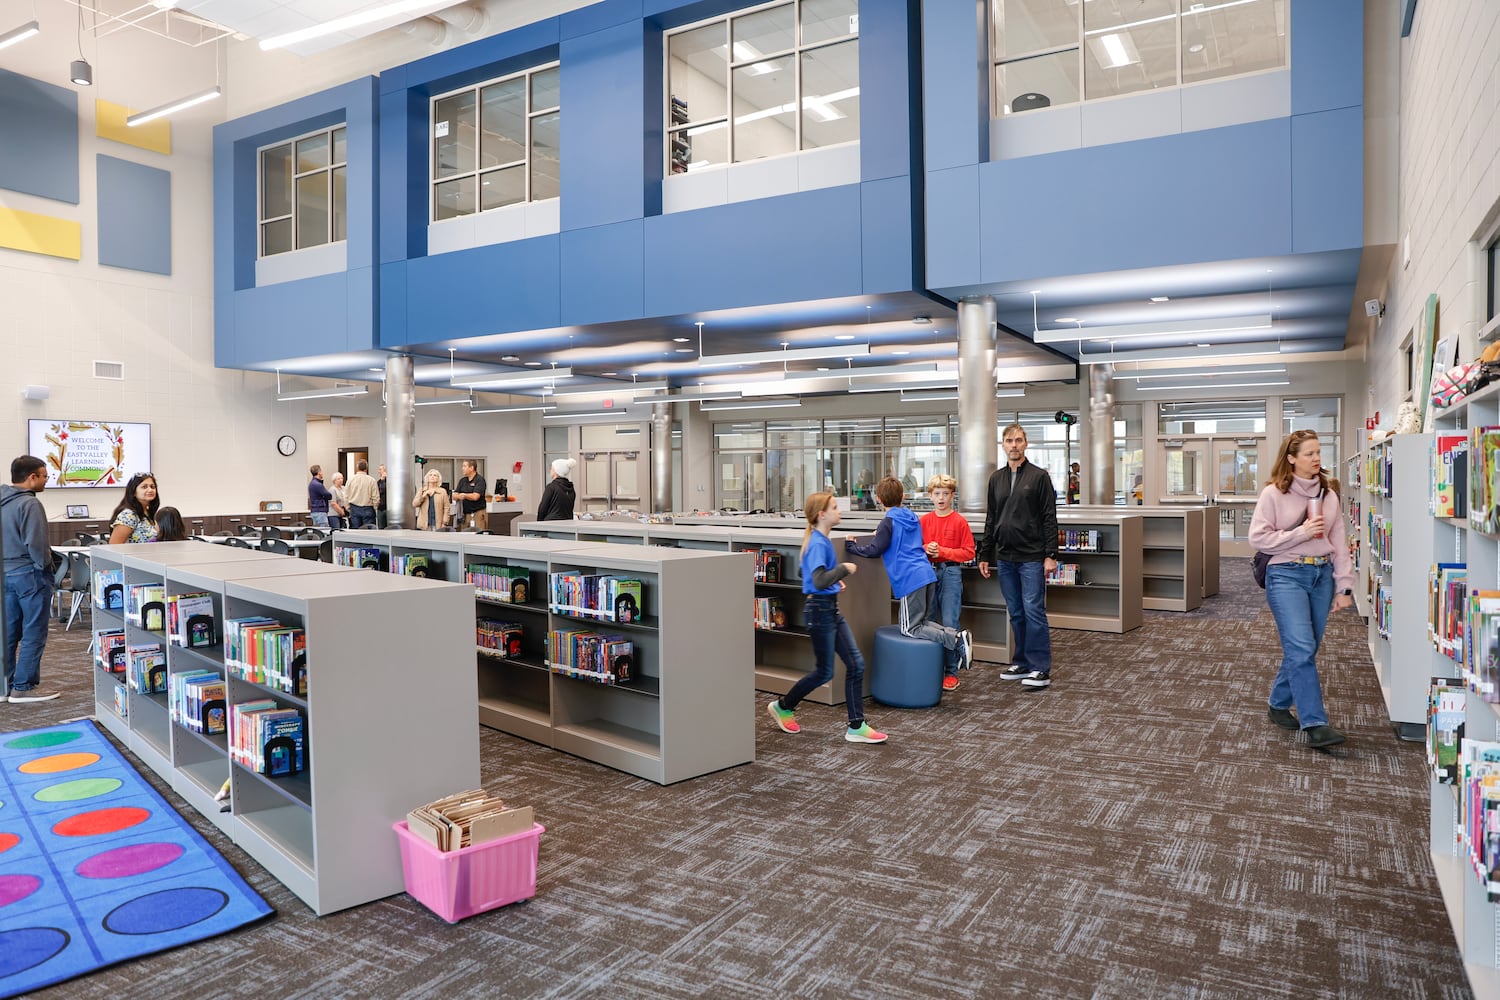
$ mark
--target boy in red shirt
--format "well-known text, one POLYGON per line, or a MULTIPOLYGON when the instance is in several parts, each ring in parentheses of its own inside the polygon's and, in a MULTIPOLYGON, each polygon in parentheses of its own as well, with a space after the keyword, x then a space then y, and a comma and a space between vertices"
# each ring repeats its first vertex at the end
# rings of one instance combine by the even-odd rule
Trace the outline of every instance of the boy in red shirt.
MULTIPOLYGON (((952 508, 956 484, 955 477, 940 474, 932 477, 927 484, 927 491, 935 509, 920 518, 924 548, 937 576, 937 606, 939 623, 954 629, 959 627, 962 590, 961 566, 975 559, 975 543, 967 520, 952 508)), ((953 691, 959 687, 957 650, 947 651, 943 691, 953 691)))

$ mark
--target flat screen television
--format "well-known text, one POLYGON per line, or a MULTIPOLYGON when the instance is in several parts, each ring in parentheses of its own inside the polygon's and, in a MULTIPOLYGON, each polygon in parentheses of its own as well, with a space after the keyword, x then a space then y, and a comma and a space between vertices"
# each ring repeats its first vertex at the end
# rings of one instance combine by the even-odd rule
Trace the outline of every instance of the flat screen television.
POLYGON ((151 470, 151 424, 100 420, 62 420, 33 418, 28 420, 28 453, 47 462, 48 488, 122 487, 134 473, 151 470))

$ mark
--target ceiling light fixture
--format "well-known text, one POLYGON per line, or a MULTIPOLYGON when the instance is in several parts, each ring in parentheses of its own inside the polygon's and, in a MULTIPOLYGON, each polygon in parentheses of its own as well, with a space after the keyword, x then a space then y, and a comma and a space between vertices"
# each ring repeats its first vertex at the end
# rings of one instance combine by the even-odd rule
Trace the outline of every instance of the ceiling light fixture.
POLYGON ((1059 317, 1054 321, 1058 323, 1078 323, 1079 319, 1075 317, 1059 317))
POLYGON ((1282 386, 1291 384, 1288 380, 1273 381, 1229 382, 1214 382, 1197 384, 1149 385, 1137 385, 1137 390, 1143 392, 1196 390, 1209 389, 1235 389, 1255 387, 1282 386))
POLYGON ((1093 353, 1080 352, 1078 362, 1083 365, 1102 364, 1113 364, 1132 361, 1152 361, 1167 360, 1182 361, 1229 357, 1254 357, 1266 355, 1278 355, 1281 351, 1280 341, 1256 341, 1240 343, 1223 344, 1207 348, 1183 347, 1151 348, 1123 351, 1106 350, 1093 353))
POLYGON ((1071 362, 1034 365, 1018 365, 996 366, 995 375, 997 383, 1036 382, 1073 379, 1078 376, 1077 365, 1071 362))
POLYGON ((1035 331, 1033 341, 1040 344, 1127 339, 1141 337, 1184 335, 1192 336, 1206 334, 1271 329, 1272 318, 1269 314, 1231 317, 1090 327, 1086 329, 1035 331))
POLYGON ((852 334, 836 334, 833 339, 837 341, 851 341, 857 338, 852 334))
POLYGON ((91 67, 87 60, 81 58, 70 63, 69 78, 74 84, 80 86, 88 86, 92 84, 92 72, 91 67))
POLYGON ((538 403, 521 405, 478 408, 473 408, 470 412, 474 414, 507 413, 538 411, 551 411, 556 409, 556 405, 538 403))
POLYGON ((905 364, 868 366, 864 368, 851 368, 824 373, 817 371, 810 372, 804 371, 786 373, 786 378, 791 380, 863 378, 911 374, 921 374, 933 376, 939 373, 956 375, 956 371, 945 372, 934 362, 917 362, 905 364))
POLYGON ((308 27, 261 40, 259 46, 261 50, 268 51, 297 44, 301 42, 325 36, 433 6, 432 0, 396 0, 375 7, 308 27))
POLYGON ((415 401, 413 405, 418 406, 451 405, 468 403, 472 408, 473 402, 472 395, 455 398, 434 398, 415 401))
POLYGON ((958 396, 957 390, 933 389, 935 390, 918 390, 908 391, 902 390, 900 398, 902 402, 923 401, 957 400, 958 396))
POLYGON ((178 99, 149 110, 128 116, 125 121, 127 126, 135 127, 184 109, 222 97, 221 87, 215 86, 202 92, 178 99))
POLYGON ((456 388, 485 389, 500 387, 511 388, 522 386, 534 386, 548 384, 555 380, 573 377, 572 368, 558 368, 544 372, 515 372, 488 374, 450 380, 450 385, 456 388))
POLYGON ((519 356, 511 355, 506 355, 501 358, 502 362, 512 363, 521 361, 520 360, 519 356))
POLYGON ((1025 386, 1003 386, 997 388, 995 394, 996 398, 1016 398, 1025 396, 1025 386))
POLYGON ((691 338, 682 337, 676 337, 672 338, 674 343, 689 343, 691 338))
POLYGON ((1220 368, 1204 368, 1200 366, 1183 369, 1167 369, 1115 371, 1111 377, 1117 380, 1133 379, 1138 380, 1169 378, 1185 378, 1227 376, 1238 377, 1246 375, 1285 374, 1287 370, 1284 365, 1270 366, 1228 366, 1220 368))
POLYGON ((726 410, 782 408, 793 407, 799 407, 803 404, 800 399, 791 399, 787 400, 765 400, 750 402, 700 403, 700 410, 707 412, 726 410))
POLYGON ((0 50, 39 34, 40 30, 38 20, 34 20, 10 30, 0 35, 0 50))
POLYGON ((1152 296, 1149 301, 1156 303, 1160 303, 1169 301, 1169 296, 1152 296))
POLYGON ((913 316, 912 322, 917 325, 926 325, 931 323, 932 321, 930 316, 923 315, 913 316))
POLYGON ((277 401, 288 401, 340 397, 349 397, 364 396, 368 394, 369 386, 336 386, 326 389, 315 389, 287 392, 283 393, 278 390, 277 401))
POLYGON ((842 359, 869 355, 868 344, 843 345, 747 353, 731 355, 702 356, 700 347, 700 364, 704 367, 725 367, 744 364, 748 365, 831 359, 842 359))
POLYGON ((544 413, 542 419, 546 420, 563 419, 569 420, 589 417, 606 416, 624 416, 624 411, 620 409, 601 409, 597 410, 583 410, 561 411, 549 413, 544 413))

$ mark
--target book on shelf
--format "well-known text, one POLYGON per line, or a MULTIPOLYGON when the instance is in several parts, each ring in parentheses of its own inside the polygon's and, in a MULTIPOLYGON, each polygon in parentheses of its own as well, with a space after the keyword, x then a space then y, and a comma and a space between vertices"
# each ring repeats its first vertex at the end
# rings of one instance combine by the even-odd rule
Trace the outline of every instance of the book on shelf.
POLYGON ((217 617, 212 595, 205 592, 194 592, 168 596, 166 600, 166 627, 169 644, 187 648, 200 648, 212 646, 218 641, 217 617))
POLYGON ((250 749, 253 745, 247 720, 248 715, 254 712, 280 709, 279 704, 270 697, 232 704, 229 711, 229 734, 228 749, 231 760, 248 768, 254 769, 256 756, 250 749))
POLYGON ((222 732, 224 728, 223 716, 225 689, 223 678, 217 671, 204 668, 169 674, 168 700, 169 714, 171 721, 197 733, 222 732), (218 708, 219 715, 210 717, 207 709, 218 708), (217 731, 205 727, 210 722, 217 723, 217 731))
POLYGON ((97 667, 111 673, 125 673, 128 665, 128 657, 124 629, 102 631, 95 635, 95 663, 97 667))
POLYGON ((1466 433, 1439 433, 1432 438, 1429 468, 1429 513, 1440 518, 1462 518, 1467 516, 1468 486, 1468 459, 1469 439, 1466 433))
POLYGON ((135 584, 126 588, 124 614, 128 623, 147 630, 160 631, 164 629, 164 610, 165 588, 163 584, 135 584))
POLYGON ((746 549, 754 552, 755 561, 754 578, 756 582, 767 583, 782 583, 783 556, 782 552, 772 549, 746 549))
POLYGON ((336 546, 334 550, 334 561, 338 564, 358 568, 374 569, 379 570, 384 560, 384 554, 381 549, 369 546, 336 546))
POLYGON ((772 596, 755 598, 754 623, 756 628, 764 630, 779 630, 787 628, 787 618, 782 597, 772 596))
POLYGON ((1060 550, 1086 552, 1095 552, 1100 551, 1100 541, 1098 529, 1066 529, 1058 528, 1058 546, 1060 550))
POLYGON ((1374 610, 1378 634, 1383 637, 1389 638, 1391 634, 1392 595, 1390 588, 1384 584, 1377 588, 1375 595, 1374 610))
POLYGON ((548 666, 552 671, 571 677, 607 684, 626 684, 634 675, 634 652, 632 642, 623 636, 599 634, 583 630, 559 629, 548 632, 548 666))
POLYGON ((522 604, 528 601, 530 586, 530 572, 523 567, 482 564, 470 564, 465 570, 465 581, 475 587, 477 596, 490 602, 522 604))
POLYGON ((1460 743, 1464 735, 1466 698, 1468 693, 1462 683, 1446 678, 1436 677, 1431 680, 1428 703, 1427 746, 1428 761, 1435 780, 1445 784, 1456 784, 1458 780, 1458 762, 1460 743))
POLYGON ((1082 582, 1079 577, 1080 564, 1058 562, 1054 570, 1046 574, 1046 584, 1054 586, 1078 586, 1082 582))
POLYGON ((305 697, 307 687, 306 635, 303 628, 285 625, 274 617, 256 616, 247 618, 227 620, 225 624, 225 669, 233 676, 286 693, 305 697))
POLYGON ((124 602, 123 569, 94 569, 92 585, 95 607, 105 610, 124 610, 124 602))
POLYGON ((1468 461, 1469 505, 1469 519, 1471 527, 1486 533, 1500 533, 1500 427, 1480 426, 1470 429, 1468 461))
POLYGON ((139 646, 127 646, 127 681, 130 689, 142 693, 161 693, 167 691, 167 673, 165 652, 159 643, 139 646))
POLYGON ((1456 662, 1462 662, 1465 624, 1467 573, 1465 565, 1456 563, 1434 563, 1429 570, 1429 602, 1427 628, 1429 639, 1438 650, 1456 662))
POLYGON ((303 772, 305 768, 305 720, 297 709, 281 708, 273 701, 263 699, 235 705, 231 711, 232 726, 229 737, 231 759, 249 769, 271 777, 277 777, 303 772))
POLYGON ((521 655, 523 646, 523 628, 521 624, 479 617, 476 621, 476 642, 479 648, 509 658, 516 658, 521 655))
POLYGON ((644 583, 640 579, 622 578, 604 574, 585 574, 555 573, 549 575, 549 603, 553 611, 616 622, 639 622, 645 613, 644 583))
POLYGON ((1490 903, 1500 900, 1500 850, 1500 743, 1465 738, 1461 740, 1458 765, 1462 785, 1459 797, 1459 836, 1466 851, 1471 871, 1484 888, 1490 903))
POLYGON ((116 714, 123 720, 128 720, 129 716, 128 705, 128 694, 127 689, 123 686, 116 685, 113 689, 113 701, 116 714))
POLYGON ((431 565, 428 555, 421 553, 403 553, 392 555, 390 562, 390 571, 394 574, 426 578, 430 576, 431 565))
POLYGON ((1469 688, 1487 703, 1500 702, 1500 590, 1473 590, 1467 596, 1468 608, 1465 627, 1466 634, 1462 661, 1464 678, 1469 688))

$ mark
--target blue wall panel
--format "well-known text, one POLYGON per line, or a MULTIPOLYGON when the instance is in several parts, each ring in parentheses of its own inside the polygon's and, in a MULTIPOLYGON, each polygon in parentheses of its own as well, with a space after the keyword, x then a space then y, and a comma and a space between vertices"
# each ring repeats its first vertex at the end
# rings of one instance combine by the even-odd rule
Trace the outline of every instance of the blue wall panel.
POLYGON ((1363 243, 1363 108, 1353 107, 1291 118, 1293 251, 1300 253, 1361 247, 1363 243))
POLYGON ((980 225, 990 226, 999 225, 996 219, 981 218, 979 188, 978 165, 970 165, 929 172, 927 176, 925 217, 927 221, 926 256, 927 287, 935 289, 970 284, 980 280, 980 225))
POLYGON ((862 214, 861 240, 863 275, 862 281, 864 293, 911 291, 914 285, 913 229, 911 221, 911 186, 908 178, 899 176, 861 184, 862 214))
MULTIPOLYGON (((238 291, 233 296, 234 361, 241 365, 263 364, 283 359, 350 350, 352 326, 358 321, 349 311, 349 279, 347 274, 339 273, 238 291)), ((223 334, 216 317, 216 337, 223 334)))
POLYGON ((1290 30, 1293 115, 1361 105, 1363 97, 1364 18, 1362 0, 1299 0, 1290 4, 1290 30))
POLYGON ((865 0, 860 5, 859 20, 860 147, 862 181, 911 175, 914 147, 921 134, 913 99, 918 69, 911 64, 914 24, 906 0, 865 0))
POLYGON ((101 154, 96 154, 98 254, 100 264, 159 274, 172 274, 171 207, 171 173, 164 170, 101 154))
POLYGON ((0 187, 76 205, 79 201, 79 128, 77 95, 75 91, 0 69, 0 187))
POLYGON ((988 159, 987 121, 988 105, 987 45, 973 3, 926 1, 922 6, 923 97, 922 104, 925 127, 923 154, 927 169, 931 171, 972 164, 988 159))
POLYGON ((598 3, 561 15, 560 36, 564 41, 604 29, 634 22, 639 23, 643 15, 642 0, 603 0, 598 3))
POLYGON ((409 305, 404 329, 382 333, 390 343, 408 343, 555 327, 560 323, 560 263, 559 236, 553 235, 414 259, 407 263, 407 294, 409 305))
POLYGON ((612 225, 564 232, 561 236, 561 324, 571 325, 639 318, 643 315, 644 259, 643 253, 644 223, 640 218, 612 225))
MULTIPOLYGON (((561 227, 567 231, 643 217, 647 154, 642 138, 646 130, 644 82, 645 25, 639 19, 566 41, 561 54, 562 148, 565 152, 561 162, 561 227), (582 155, 567 155, 567 151, 587 151, 582 155)), ((661 156, 659 145, 653 148, 659 161, 661 156)), ((660 103, 659 92, 653 103, 660 103)))
POLYGON ((395 347, 406 343, 408 298, 407 293, 407 261, 382 262, 379 267, 378 282, 377 327, 380 347, 395 347))
POLYGON ((645 314, 665 315, 770 303, 794 302, 861 294, 862 288, 860 186, 850 185, 650 218, 645 221, 645 314))

